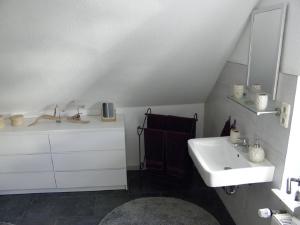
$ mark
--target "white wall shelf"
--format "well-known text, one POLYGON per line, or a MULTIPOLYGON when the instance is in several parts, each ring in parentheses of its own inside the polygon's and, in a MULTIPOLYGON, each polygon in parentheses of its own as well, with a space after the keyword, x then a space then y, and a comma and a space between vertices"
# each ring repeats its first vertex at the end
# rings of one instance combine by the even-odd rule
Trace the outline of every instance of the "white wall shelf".
POLYGON ((238 99, 233 96, 228 96, 228 99, 242 106, 252 112, 256 114, 257 116, 267 114, 272 114, 278 116, 280 115, 280 107, 279 107, 277 102, 275 101, 269 100, 267 108, 263 111, 261 111, 257 110, 254 102, 248 98, 246 97, 244 97, 240 99, 238 99))

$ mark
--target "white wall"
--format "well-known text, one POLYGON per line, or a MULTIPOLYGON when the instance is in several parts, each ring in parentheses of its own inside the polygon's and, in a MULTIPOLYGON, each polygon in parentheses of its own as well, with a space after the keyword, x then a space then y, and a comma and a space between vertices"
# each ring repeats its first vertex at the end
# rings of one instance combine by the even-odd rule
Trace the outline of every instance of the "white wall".
MULTIPOLYGON (((281 65, 280 72, 288 74, 299 75, 300 73, 300 37, 299 21, 300 21, 300 0, 264 0, 256 7, 263 7, 281 3, 286 2, 288 6, 286 22, 284 37, 281 65)), ((248 53, 250 38, 250 22, 248 21, 247 25, 244 29, 243 33, 232 54, 229 59, 229 61, 239 63, 246 65, 248 64, 248 53)))
MULTIPOLYGON (((290 130, 280 126, 279 122, 279 118, 273 115, 267 115, 257 116, 253 113, 237 104, 227 99, 227 96, 232 93, 232 86, 236 83, 245 83, 247 74, 247 66, 234 63, 227 63, 205 105, 205 120, 204 136, 219 136, 226 120, 230 114, 232 119, 237 119, 237 126, 243 136, 248 137, 253 145, 255 136, 260 137, 262 145, 266 153, 266 158, 276 167, 275 171, 274 178, 272 183, 245 185, 240 186, 235 196, 227 196, 222 189, 217 189, 218 193, 232 217, 235 221, 237 225, 269 225, 271 221, 258 218, 257 211, 260 208, 269 208, 279 209, 283 207, 277 199, 271 192, 271 188, 280 188, 281 186, 288 143, 290 130)), ((278 100, 287 102, 293 105, 297 80, 297 76, 289 75, 281 73, 278 86, 278 100)))
MULTIPOLYGON (((204 132, 205 136, 219 136, 222 128, 226 119, 231 115, 233 119, 237 119, 238 127, 241 131, 243 136, 249 137, 252 141, 256 135, 260 137, 268 159, 276 168, 273 182, 264 184, 244 185, 240 186, 236 195, 232 196, 228 196, 224 194, 223 190, 219 189, 217 191, 237 225, 270 225, 270 220, 265 220, 258 217, 256 212, 260 208, 265 208, 284 209, 285 207, 271 191, 271 188, 280 188, 282 184, 286 182, 283 177, 289 139, 290 129, 286 129, 280 126, 278 117, 270 115, 259 116, 259 117, 240 106, 230 101, 226 98, 232 91, 233 84, 238 83, 246 83, 250 30, 249 23, 243 33, 234 51, 229 59, 213 89, 205 105, 205 125, 204 132)), ((293 107, 298 76, 300 73, 300 66, 299 62, 300 58, 300 36, 299 28, 300 2, 297 0, 263 0, 260 6, 266 6, 284 2, 289 3, 283 47, 283 52, 279 78, 277 97, 279 101, 290 103, 293 107)))
MULTIPOLYGON (((299 178, 300 176, 300 165, 299 160, 300 156, 299 147, 299 142, 300 120, 300 79, 298 79, 293 113, 291 124, 291 128, 290 135, 287 152, 286 159, 285 169, 284 172, 282 185, 282 189, 285 193, 286 187, 286 182, 287 178, 299 178)), ((292 192, 290 196, 290 197, 294 201, 295 193, 299 189, 297 183, 292 183, 292 192)))
MULTIPOLYGON (((148 106, 143 107, 134 107, 118 108, 116 112, 124 114, 125 124, 126 148, 127 160, 127 167, 130 169, 137 169, 139 164, 138 153, 138 142, 137 127, 142 125, 144 119, 144 115, 148 107, 148 106)), ((152 110, 152 113, 170 115, 174 115, 188 117, 193 117, 194 113, 198 113, 198 119, 196 133, 197 137, 203 137, 203 129, 204 107, 204 103, 199 103, 197 104, 172 105, 164 106, 150 106, 152 110)), ((142 138, 142 152, 144 148, 143 145, 143 135, 142 138)))
POLYGON ((191 0, 187 1, 179 0, 105 0, 101 1, 89 0, 2 0, 0 4, 0 113, 41 111, 47 105, 66 102, 76 99, 91 103, 98 101, 113 101, 119 106, 133 106, 181 104, 204 102, 215 82, 226 60, 233 48, 252 9, 258 0, 241 1, 237 0, 213 0, 207 1, 191 0))

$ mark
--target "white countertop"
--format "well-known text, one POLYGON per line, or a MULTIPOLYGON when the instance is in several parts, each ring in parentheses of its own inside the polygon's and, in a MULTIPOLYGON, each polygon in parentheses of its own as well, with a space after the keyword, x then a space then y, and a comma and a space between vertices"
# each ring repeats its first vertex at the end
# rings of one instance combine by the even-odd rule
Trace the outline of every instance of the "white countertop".
POLYGON ((21 132, 21 133, 28 132, 45 132, 49 133, 54 132, 76 131, 76 130, 81 131, 85 131, 103 129, 123 129, 124 127, 123 117, 121 115, 117 115, 117 120, 112 122, 105 122, 101 121, 100 116, 86 116, 82 117, 82 120, 89 120, 90 122, 85 124, 75 123, 68 122, 63 120, 61 123, 56 123, 56 121, 44 120, 40 120, 36 125, 28 127, 28 125, 32 123, 36 118, 25 118, 25 122, 24 125, 16 127, 11 126, 9 120, 6 120, 6 126, 0 130, 0 134, 12 133, 21 132))

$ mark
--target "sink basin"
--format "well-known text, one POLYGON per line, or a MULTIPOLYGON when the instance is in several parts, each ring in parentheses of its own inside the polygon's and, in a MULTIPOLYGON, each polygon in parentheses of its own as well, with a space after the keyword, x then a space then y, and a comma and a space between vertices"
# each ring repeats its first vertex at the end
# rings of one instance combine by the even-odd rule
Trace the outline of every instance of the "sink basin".
POLYGON ((191 139, 188 141, 189 153, 198 171, 207 185, 211 187, 218 187, 265 182, 272 182, 275 168, 267 159, 260 163, 253 163, 250 161, 247 153, 245 147, 234 147, 232 143, 229 141, 229 137, 215 137, 213 138, 205 138, 191 139))

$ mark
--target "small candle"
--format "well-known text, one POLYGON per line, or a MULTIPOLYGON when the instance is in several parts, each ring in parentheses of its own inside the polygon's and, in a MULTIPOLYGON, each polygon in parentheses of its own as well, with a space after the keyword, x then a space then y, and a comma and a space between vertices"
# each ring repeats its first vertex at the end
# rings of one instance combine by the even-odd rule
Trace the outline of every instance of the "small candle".
POLYGON ((0 115, 0 128, 4 128, 5 126, 4 116, 0 115))
POLYGON ((10 117, 12 127, 13 126, 19 126, 23 125, 24 121, 24 116, 20 114, 16 115, 14 115, 10 117))
POLYGON ((234 97, 239 99, 243 97, 244 91, 244 85, 234 85, 233 88, 233 93, 234 97))
POLYGON ((256 96, 256 106, 257 110, 261 111, 266 109, 268 104, 268 94, 264 93, 258 93, 256 96))

